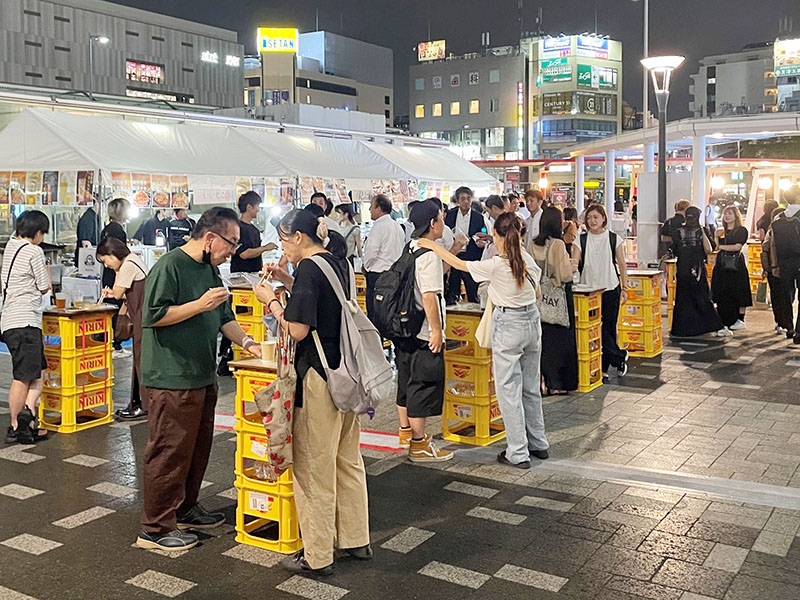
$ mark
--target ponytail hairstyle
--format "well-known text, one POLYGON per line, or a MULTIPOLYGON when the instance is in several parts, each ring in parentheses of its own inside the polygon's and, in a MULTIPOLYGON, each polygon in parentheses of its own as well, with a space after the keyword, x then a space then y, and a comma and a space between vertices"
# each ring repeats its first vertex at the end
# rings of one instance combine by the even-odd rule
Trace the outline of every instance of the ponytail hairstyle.
POLYGON ((504 213, 497 218, 494 225, 494 229, 498 236, 504 238, 504 246, 506 255, 508 259, 512 273, 517 283, 518 287, 522 288, 528 273, 522 254, 522 236, 520 220, 515 213, 504 213))

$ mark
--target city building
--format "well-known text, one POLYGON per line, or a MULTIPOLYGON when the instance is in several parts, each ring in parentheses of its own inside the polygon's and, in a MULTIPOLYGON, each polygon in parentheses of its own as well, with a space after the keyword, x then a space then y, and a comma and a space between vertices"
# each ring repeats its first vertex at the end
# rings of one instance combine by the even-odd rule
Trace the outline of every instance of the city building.
POLYGON ((394 119, 393 90, 393 51, 387 48, 323 31, 300 34, 294 28, 260 28, 258 36, 259 56, 245 58, 244 83, 244 104, 251 108, 281 104, 304 104, 381 115, 386 126, 391 127, 394 119))
POLYGON ((526 75, 526 55, 517 47, 488 48, 479 53, 445 57, 445 41, 420 44, 421 48, 436 48, 437 52, 425 54, 424 50, 419 51, 421 62, 410 67, 409 80, 409 132, 420 137, 447 140, 462 157, 472 160, 513 160, 525 158, 525 107, 527 90, 526 75))
POLYGON ((530 92, 526 108, 529 114, 528 141, 531 157, 544 157, 557 156, 562 148, 569 145, 614 135, 622 131, 623 102, 622 97, 622 44, 605 36, 584 34, 532 38, 522 41, 528 47, 530 92))
POLYGON ((98 0, 3 0, 0 4, 0 63, 0 83, 92 92, 102 94, 223 107, 240 106, 242 101, 243 46, 237 42, 237 32, 98 0))
POLYGON ((779 39, 774 42, 764 42, 746 45, 740 52, 710 56, 701 59, 698 72, 692 76, 690 109, 695 117, 728 115, 797 110, 800 99, 800 39, 779 39))

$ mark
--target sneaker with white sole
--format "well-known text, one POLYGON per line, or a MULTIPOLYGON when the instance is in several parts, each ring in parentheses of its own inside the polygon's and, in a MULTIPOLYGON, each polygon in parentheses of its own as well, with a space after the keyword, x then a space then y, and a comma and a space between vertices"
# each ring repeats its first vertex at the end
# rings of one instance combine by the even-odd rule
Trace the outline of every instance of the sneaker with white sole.
POLYGON ((112 353, 112 359, 121 359, 128 358, 132 356, 132 352, 129 350, 123 348, 118 350, 114 350, 112 353))
POLYGON ((733 332, 728 328, 727 327, 724 327, 718 331, 714 334, 718 337, 725 337, 732 336, 733 332))
POLYGON ((409 448, 410 446, 412 435, 412 431, 410 427, 406 429, 401 427, 398 430, 398 442, 399 448, 409 448))
POLYGON ((732 331, 741 330, 747 329, 745 324, 742 320, 738 319, 737 320, 734 324, 732 324, 729 329, 732 331))
POLYGON ((415 462, 433 462, 446 461, 453 458, 453 452, 445 450, 438 449, 434 443, 431 434, 426 434, 422 441, 410 440, 409 457, 410 461, 415 462))

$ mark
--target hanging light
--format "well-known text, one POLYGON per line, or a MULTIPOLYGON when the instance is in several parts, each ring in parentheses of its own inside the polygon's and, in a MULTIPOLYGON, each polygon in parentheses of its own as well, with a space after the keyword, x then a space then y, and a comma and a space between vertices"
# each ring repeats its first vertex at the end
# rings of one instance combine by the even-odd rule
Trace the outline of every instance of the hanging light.
POLYGON ((773 181, 771 177, 761 177, 758 182, 758 187, 762 190, 768 190, 773 186, 773 181))
POLYGON ((785 191, 789 189, 792 185, 792 181, 787 178, 783 178, 779 180, 779 187, 781 191, 785 191))
POLYGON ((711 188, 714 190, 720 190, 724 187, 725 183, 725 179, 720 176, 715 176, 711 178, 711 188))

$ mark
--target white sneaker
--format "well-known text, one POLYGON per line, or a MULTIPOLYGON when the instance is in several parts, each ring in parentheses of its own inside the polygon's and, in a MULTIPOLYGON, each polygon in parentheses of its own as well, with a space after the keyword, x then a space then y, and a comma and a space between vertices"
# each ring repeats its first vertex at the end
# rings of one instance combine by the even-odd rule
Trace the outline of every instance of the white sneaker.
POLYGON ((732 325, 731 325, 729 329, 733 331, 738 330, 742 330, 746 329, 746 326, 744 322, 739 319, 737 319, 737 321, 732 325))
POLYGON ((132 352, 129 350, 123 348, 119 350, 114 350, 112 353, 112 359, 119 359, 128 358, 132 356, 132 352))
POLYGON ((716 336, 719 337, 724 337, 731 336, 733 335, 732 331, 728 328, 727 327, 723 327, 722 329, 717 332, 716 331, 716 336))

